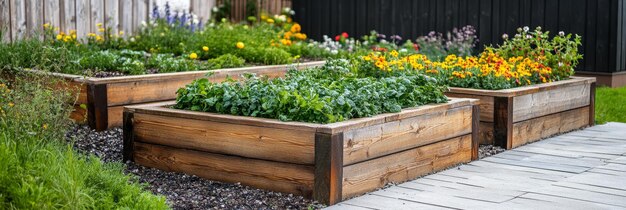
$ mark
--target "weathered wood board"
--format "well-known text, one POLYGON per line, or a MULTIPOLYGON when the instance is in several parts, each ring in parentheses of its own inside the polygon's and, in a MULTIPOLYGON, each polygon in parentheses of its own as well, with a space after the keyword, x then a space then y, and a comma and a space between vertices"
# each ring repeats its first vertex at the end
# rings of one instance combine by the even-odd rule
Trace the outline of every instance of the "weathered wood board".
POLYGON ((228 182, 238 182, 260 188, 303 195, 327 204, 333 204, 348 198, 377 189, 391 182, 402 182, 477 158, 479 113, 478 100, 453 98, 448 103, 427 105, 403 110, 398 113, 391 113, 328 124, 320 124, 296 122, 286 122, 270 119, 237 116, 172 109, 173 101, 153 105, 127 106, 124 111, 124 160, 135 160, 139 164, 160 169, 194 174, 209 179, 228 182))
POLYGON ((451 88, 447 95, 453 97, 477 98, 481 100, 480 111, 480 120, 479 143, 484 144, 494 144, 510 149, 551 136, 585 127, 594 124, 595 88, 595 78, 573 77, 567 80, 524 87, 501 90, 485 90, 462 88, 451 88))
POLYGON ((316 61, 299 64, 245 67, 239 68, 171 73, 103 78, 96 78, 73 75, 53 73, 51 74, 58 77, 63 78, 72 86, 78 88, 80 93, 75 105, 79 106, 82 104, 87 107, 87 112, 76 108, 71 117, 78 122, 87 122, 89 126, 99 131, 114 127, 118 127, 122 125, 122 118, 123 106, 151 103, 172 100, 176 98, 176 91, 196 79, 206 77, 213 82, 219 82, 228 78, 239 79, 243 74, 248 73, 267 76, 273 78, 284 76, 288 70, 292 68, 303 69, 324 64, 324 61, 316 61), (207 77, 207 73, 213 74, 207 77))

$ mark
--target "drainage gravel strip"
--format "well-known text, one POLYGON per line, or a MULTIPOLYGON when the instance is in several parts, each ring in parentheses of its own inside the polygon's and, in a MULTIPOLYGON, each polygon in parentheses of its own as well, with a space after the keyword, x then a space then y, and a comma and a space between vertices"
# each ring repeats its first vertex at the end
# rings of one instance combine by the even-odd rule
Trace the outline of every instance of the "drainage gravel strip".
MULTIPOLYGON (((175 209, 318 209, 324 206, 314 201, 296 195, 262 190, 242 185, 238 183, 234 184, 208 180, 192 175, 188 175, 181 173, 167 172, 137 165, 132 162, 126 162, 125 172, 136 175, 140 183, 147 183, 147 188, 154 193, 164 195, 167 199, 168 204, 175 209)), ((67 139, 74 142, 73 147, 80 152, 95 155, 105 162, 122 162, 122 151, 123 137, 121 127, 101 132, 97 132, 84 125, 74 125, 66 135, 67 139)), ((481 145, 479 149, 479 157, 483 158, 505 151, 501 148, 489 145, 481 145)))

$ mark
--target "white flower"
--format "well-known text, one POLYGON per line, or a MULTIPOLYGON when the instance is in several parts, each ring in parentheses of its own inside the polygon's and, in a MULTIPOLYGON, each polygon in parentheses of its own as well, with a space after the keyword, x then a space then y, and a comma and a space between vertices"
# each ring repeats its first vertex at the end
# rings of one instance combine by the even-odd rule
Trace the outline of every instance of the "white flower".
POLYGON ((530 27, 527 26, 523 27, 523 31, 526 32, 530 31, 529 30, 529 28, 530 27))
POLYGON ((212 10, 214 12, 218 12, 219 10, 217 7, 213 7, 212 10))
POLYGON ((402 53, 406 53, 408 50, 404 48, 402 49, 400 49, 399 52, 402 53))
POLYGON ((557 34, 560 36, 565 36, 565 33, 562 31, 561 31, 557 34))
POLYGON ((131 37, 130 40, 131 42, 135 42, 135 38, 133 37, 131 37))
POLYGON ((141 25, 143 26, 147 26, 147 25, 146 21, 141 21, 141 25))
POLYGON ((526 35, 526 39, 531 39, 533 37, 530 35, 526 35))
POLYGON ((506 33, 502 35, 502 39, 507 40, 509 38, 508 33, 507 35, 506 33))
POLYGON ((338 50, 333 50, 332 49, 331 54, 338 54, 338 50))
POLYGON ((560 61, 558 64, 559 67, 562 67, 563 65, 562 61, 561 63, 560 61))

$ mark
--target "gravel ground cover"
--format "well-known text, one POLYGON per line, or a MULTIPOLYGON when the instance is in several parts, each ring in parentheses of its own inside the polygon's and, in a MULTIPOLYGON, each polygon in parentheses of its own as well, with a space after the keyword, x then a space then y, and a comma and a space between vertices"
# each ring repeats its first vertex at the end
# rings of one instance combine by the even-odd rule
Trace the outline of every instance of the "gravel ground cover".
MULTIPOLYGON (((164 171, 137 165, 132 162, 126 162, 126 172, 138 176, 138 180, 143 183, 147 183, 147 188, 155 193, 166 196, 168 203, 175 209, 306 209, 310 208, 317 209, 325 206, 300 196, 257 189, 237 184, 224 183, 215 181, 206 180, 196 176, 164 171)), ((67 139, 74 142, 74 148, 81 152, 98 156, 103 162, 122 162, 122 128, 117 128, 101 132, 96 132, 87 126, 75 125, 67 134, 67 139)), ((489 145, 480 145, 479 152, 480 159, 489 156, 505 151, 501 148, 489 145)))

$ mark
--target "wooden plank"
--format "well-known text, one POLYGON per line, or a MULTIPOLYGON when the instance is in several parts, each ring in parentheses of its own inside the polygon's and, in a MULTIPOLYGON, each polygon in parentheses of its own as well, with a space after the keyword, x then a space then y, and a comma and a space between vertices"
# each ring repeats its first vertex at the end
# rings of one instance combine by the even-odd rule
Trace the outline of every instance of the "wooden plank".
POLYGON ((344 165, 348 165, 405 150, 459 136, 470 134, 472 130, 472 106, 465 106, 458 108, 436 112, 430 112, 426 114, 404 119, 347 131, 344 132, 344 143, 343 147, 344 155, 344 165))
POLYGON ((129 36, 133 34, 133 0, 119 0, 119 12, 118 10, 119 16, 119 30, 123 32, 129 36))
POLYGON ((470 98, 479 99, 480 101, 480 121, 485 122, 493 122, 494 98, 495 97, 489 96, 477 95, 469 94, 465 94, 448 92, 444 94, 449 97, 464 98, 470 98))
POLYGON ((417 183, 413 182, 408 182, 398 185, 398 187, 413 189, 417 191, 438 193, 439 194, 454 196, 456 197, 489 202, 504 202, 523 194, 523 192, 519 192, 509 191, 511 193, 507 195, 499 194, 494 190, 487 188, 483 188, 475 187, 470 190, 466 189, 452 189, 445 187, 435 187, 427 185, 417 183))
POLYGON ((86 34, 89 33, 90 29, 90 18, 91 20, 90 13, 90 0, 76 0, 76 29, 78 38, 82 38, 86 37, 86 34))
POLYGON ((600 204, 613 206, 615 208, 626 208, 626 196, 611 195, 609 194, 594 192, 583 190, 563 187, 553 186, 550 187, 536 189, 532 190, 533 193, 538 194, 570 199, 588 202, 591 203, 596 203, 600 204))
POLYGON ((382 187, 391 182, 395 183, 410 180, 431 172, 441 170, 460 163, 469 162, 471 158, 471 134, 401 152, 368 161, 344 167, 343 174, 343 198, 348 198, 382 187))
POLYGON ((209 153, 149 144, 134 142, 134 159, 138 164, 167 171, 172 171, 183 172, 212 180, 227 182, 238 183, 268 190, 298 194, 307 197, 311 197, 314 178, 314 166, 309 166, 268 161, 209 153))
POLYGON ((42 34, 43 28, 44 14, 43 1, 25 1, 26 5, 26 30, 29 37, 38 38, 43 38, 42 34))
POLYGON ((471 127, 472 141, 472 160, 476 160, 479 159, 479 154, 480 134, 479 129, 480 131, 480 107, 477 105, 473 105, 472 108, 472 117, 471 121, 472 121, 471 127))
POLYGON ((516 96, 513 100, 514 107, 513 114, 513 122, 518 122, 550 114, 590 105, 590 84, 579 84, 581 85, 571 86, 544 91, 526 95, 516 96))
POLYGON ((512 142, 513 120, 513 109, 514 111, 513 98, 511 97, 495 97, 494 100, 494 137, 494 141, 495 145, 508 149, 512 149, 512 142))
POLYGON ((595 124, 595 106, 596 88, 596 84, 595 82, 590 85, 590 92, 589 97, 590 95, 589 104, 589 112, 588 125, 590 126, 594 126, 595 124))
POLYGON ((95 33, 102 33, 97 30, 99 29, 98 24, 102 24, 102 26, 100 27, 106 28, 105 21, 105 1, 103 0, 90 0, 90 26, 89 31, 95 33))
POLYGON ((81 107, 79 106, 81 105, 75 105, 73 106, 73 110, 70 114, 70 119, 79 124, 83 124, 87 123, 87 110, 81 107))
POLYGON ((590 84, 595 82, 595 78, 589 77, 570 77, 570 79, 547 83, 538 84, 507 89, 499 90, 486 90, 480 89, 464 88, 450 87, 448 93, 455 93, 477 95, 489 96, 496 97, 508 97, 524 95, 556 89, 564 88, 571 86, 577 86, 581 84, 590 84))
POLYGON ((488 162, 519 166, 525 167, 542 169, 551 170, 570 173, 581 173, 589 169, 589 167, 571 166, 562 165, 555 163, 549 163, 533 161, 521 161, 499 158, 495 156, 490 156, 481 160, 488 162))
POLYGON ((107 124, 107 128, 111 128, 118 127, 122 126, 123 122, 123 116, 124 106, 114 106, 112 107, 108 107, 107 110, 107 118, 108 122, 107 124))
POLYGON ((58 0, 47 0, 49 1, 44 1, 44 23, 47 23, 51 25, 51 27, 60 27, 61 23, 61 18, 60 16, 61 12, 60 1, 58 0))
POLYGON ((70 30, 74 30, 77 28, 76 23, 76 1, 78 0, 61 0, 62 5, 61 22, 60 30, 66 32, 67 34, 70 30))
POLYGON ((151 14, 148 10, 148 0, 133 0, 133 28, 134 32, 138 31, 144 23, 147 23, 148 19, 148 14, 151 14))
POLYGON ((134 113, 134 129, 136 141, 187 149, 191 149, 221 154, 241 156, 251 158, 301 164, 314 164, 314 158, 315 136, 314 132, 305 132, 298 130, 282 129, 216 122, 152 115, 140 113, 134 113))
POLYGON ((124 162, 129 161, 134 161, 134 142, 135 144, 134 136, 135 138, 134 129, 134 121, 133 123, 134 113, 132 112, 124 112, 123 115, 123 149, 122 153, 123 159, 124 162))
POLYGON ((480 122, 479 125, 479 144, 492 145, 494 144, 494 131, 493 133, 494 128, 494 124, 492 123, 484 122, 480 122))
POLYGON ((27 18, 25 1, 21 0, 10 0, 11 20, 11 36, 13 41, 15 41, 24 38, 27 34, 26 21, 27 18))
POLYGON ((118 35, 122 36, 124 35, 119 34, 120 27, 119 21, 120 23, 119 7, 120 9, 119 2, 121 0, 106 0, 105 2, 104 0, 105 7, 104 5, 105 15, 104 19, 105 21, 105 25, 106 27, 110 27, 112 35, 113 34, 118 34, 118 35))
POLYGON ((12 31, 11 24, 11 15, 10 0, 0 0, 0 29, 3 33, 1 38, 0 36, 0 42, 8 43, 11 42, 11 35, 12 31))
POLYGON ((102 131, 107 129, 108 125, 108 120, 107 89, 107 85, 103 84, 99 84, 95 85, 93 84, 89 84, 87 89, 88 91, 88 101, 87 105, 88 109, 88 122, 90 127, 98 131, 102 131))
POLYGON ((589 115, 590 107, 583 107, 567 111, 544 116, 516 123, 513 124, 512 148, 513 148, 532 142, 558 134, 578 129, 589 125, 589 115))
POLYGON ((330 205, 340 202, 342 199, 343 165, 343 153, 342 148, 344 139, 342 134, 335 134, 315 133, 315 147, 314 151, 315 161, 315 168, 314 173, 315 175, 313 193, 313 198, 322 203, 330 205))
MULTIPOLYGON (((389 188, 377 191, 370 194, 381 196, 400 199, 410 201, 426 204, 440 206, 452 209, 490 209, 494 208, 495 203, 491 202, 481 201, 477 200, 464 198, 436 193, 430 192, 423 192, 406 188, 396 187, 389 188)), ((389 209, 394 209, 393 207, 389 209)))
MULTIPOLYGON (((371 195, 366 195, 345 201, 339 204, 361 207, 368 209, 390 209, 405 210, 418 209, 441 210, 445 210, 449 208, 415 202, 394 198, 392 198, 369 194, 371 195)), ((330 207, 325 209, 331 209, 335 206, 330 207)), ((342 208, 336 208, 339 209, 344 209, 342 208)))

